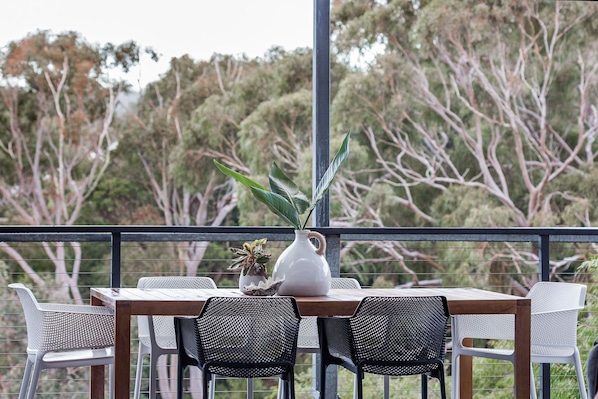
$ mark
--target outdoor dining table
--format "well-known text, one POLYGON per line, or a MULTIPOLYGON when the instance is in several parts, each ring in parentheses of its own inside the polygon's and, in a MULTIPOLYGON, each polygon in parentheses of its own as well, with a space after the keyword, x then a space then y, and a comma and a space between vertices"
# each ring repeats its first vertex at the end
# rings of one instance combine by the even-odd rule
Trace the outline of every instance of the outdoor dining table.
MULTIPOLYGON (((295 297, 302 316, 351 316, 362 299, 367 296, 432 296, 439 295, 447 297, 450 314, 513 314, 515 318, 514 365, 514 394, 517 399, 528 399, 530 395, 530 353, 531 299, 484 290, 469 288, 430 288, 384 289, 365 288, 367 289, 331 289, 327 296, 305 297, 295 297)), ((206 301, 211 296, 244 296, 238 289, 148 289, 126 288, 91 288, 91 305, 104 306, 114 310, 115 325, 113 389, 116 399, 130 398, 131 317, 141 315, 197 316, 206 301)), ((472 369, 471 358, 462 357, 460 369, 460 399, 472 399, 472 369)), ((104 366, 93 366, 91 374, 91 399, 102 399, 104 395, 104 366)))

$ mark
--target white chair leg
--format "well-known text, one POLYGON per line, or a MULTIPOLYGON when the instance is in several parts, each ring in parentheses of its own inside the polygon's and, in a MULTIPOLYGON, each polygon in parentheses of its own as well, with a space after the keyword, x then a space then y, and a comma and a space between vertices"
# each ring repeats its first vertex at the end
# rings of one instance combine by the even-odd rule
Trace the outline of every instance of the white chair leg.
POLYGON ((534 365, 530 364, 530 393, 531 399, 537 399, 537 395, 533 370, 533 366, 534 365))
POLYGON ((452 391, 452 399, 458 399, 459 385, 459 357, 461 356, 455 356, 454 352, 453 352, 451 364, 451 369, 452 391))
POLYGON ((108 391, 109 395, 108 398, 110 399, 114 399, 114 382, 113 384, 114 378, 114 364, 109 364, 108 367, 109 371, 108 380, 108 391))
POLYGON ((33 370, 29 385, 29 388, 27 398, 30 399, 34 399, 37 387, 40 371, 41 373, 41 365, 42 361, 39 359, 37 359, 33 367, 33 370))
POLYGON ((145 352, 141 343, 139 346, 137 364, 134 391, 134 399, 139 399, 140 397, 140 392, 142 379, 143 365, 143 360, 145 353, 145 352))
POLYGON ((26 365, 22 382, 19 394, 19 399, 25 399, 28 390, 30 386, 31 370, 33 365, 33 361, 28 357, 26 363, 26 365))
POLYGON ((580 398, 583 399, 588 399, 587 396, 587 392, 585 386, 583 369, 582 366, 579 352, 576 347, 574 355, 574 362, 580 393, 580 398))

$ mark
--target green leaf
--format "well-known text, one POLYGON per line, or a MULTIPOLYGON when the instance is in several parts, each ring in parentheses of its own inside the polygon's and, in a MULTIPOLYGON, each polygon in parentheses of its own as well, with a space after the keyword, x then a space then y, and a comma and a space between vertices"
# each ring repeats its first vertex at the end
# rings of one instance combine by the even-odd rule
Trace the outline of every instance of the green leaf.
POLYGON ((215 166, 224 174, 228 176, 233 178, 240 183, 249 188, 256 188, 264 190, 267 190, 267 188, 247 177, 227 167, 220 163, 216 160, 214 160, 215 166))
POLYGON ((279 168, 275 161, 274 161, 269 174, 269 179, 271 191, 282 196, 290 203, 294 206, 298 214, 303 214, 310 205, 308 198, 289 177, 285 174, 283 170, 279 168))
POLYGON ((301 222, 299 218, 299 215, 293 206, 285 198, 278 194, 269 191, 254 187, 252 187, 251 190, 255 198, 267 205, 269 209, 284 220, 292 225, 296 229, 301 229, 301 222))
POLYGON ((241 267, 242 267, 244 258, 238 258, 234 259, 230 266, 229 265, 228 269, 233 270, 235 270, 241 267))
POLYGON ((349 145, 350 131, 345 138, 333 160, 319 182, 313 195, 311 207, 309 209, 310 213, 323 198, 328 190, 336 175, 341 166, 348 157, 349 153, 349 145))
POLYGON ((289 223, 296 229, 303 229, 316 206, 326 194, 340 167, 348 157, 350 132, 348 132, 342 144, 329 167, 319 182, 313 195, 311 205, 305 195, 289 177, 274 163, 269 174, 270 190, 251 179, 225 166, 214 160, 215 165, 224 174, 233 178, 240 183, 251 189, 255 198, 267 205, 270 210, 285 221, 289 223), (307 217, 303 225, 299 216, 307 211, 307 217))

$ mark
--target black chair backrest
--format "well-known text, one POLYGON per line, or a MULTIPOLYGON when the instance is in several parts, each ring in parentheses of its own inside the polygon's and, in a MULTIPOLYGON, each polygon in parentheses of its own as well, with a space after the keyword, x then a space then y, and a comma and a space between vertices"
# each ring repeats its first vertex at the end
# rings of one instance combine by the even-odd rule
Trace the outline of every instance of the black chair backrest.
POLYGON ((445 353, 446 331, 449 318, 449 314, 446 298, 438 296, 420 297, 365 297, 350 320, 353 350, 355 364, 365 361, 364 371, 380 374, 397 375, 420 374, 440 367, 445 353), (407 367, 394 367, 403 362, 407 367))
MULTIPOLYGON (((210 373, 232 377, 253 378, 270 376, 282 373, 295 363, 296 347, 300 316, 294 297, 212 297, 207 300, 200 314, 194 321, 195 334, 196 338, 194 355, 200 366, 207 367, 210 373)), ((188 338, 183 335, 183 342, 189 354, 190 344, 188 338)))

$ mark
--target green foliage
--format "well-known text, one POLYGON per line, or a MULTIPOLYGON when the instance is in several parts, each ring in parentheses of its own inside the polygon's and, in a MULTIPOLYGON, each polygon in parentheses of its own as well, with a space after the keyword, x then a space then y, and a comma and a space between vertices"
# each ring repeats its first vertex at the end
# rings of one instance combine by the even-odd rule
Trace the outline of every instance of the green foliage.
POLYGON ((580 273, 596 273, 598 270, 598 254, 593 253, 595 254, 589 254, 587 260, 583 261, 577 270, 580 273))
POLYGON ((290 172, 296 172, 304 154, 301 150, 309 147, 311 140, 311 131, 312 95, 310 91, 303 89, 302 90, 264 101, 249 115, 242 122, 238 133, 240 141, 239 145, 240 155, 247 159, 246 166, 251 170, 262 168, 271 163, 274 156, 279 154, 278 159, 280 166, 290 172), (256 155, 256 149, 265 147, 272 148, 268 153, 261 151, 256 155))
POLYGON ((587 44, 596 33, 596 5, 576 2, 559 5, 522 0, 512 3, 451 0, 415 2, 408 1, 378 2, 353 1, 336 4, 332 12, 336 44, 345 56, 369 47, 382 46, 385 50, 366 68, 345 78, 333 103, 333 122, 348 124, 351 130, 367 132, 373 150, 370 156, 370 180, 381 181, 393 189, 386 195, 394 195, 411 210, 422 211, 415 217, 378 218, 395 223, 384 225, 513 226, 587 225, 586 213, 588 201, 577 191, 568 191, 565 185, 575 185, 579 177, 575 172, 584 163, 582 145, 593 155, 595 145, 582 143, 584 134, 588 137, 597 112, 586 102, 596 94, 596 76, 585 74, 588 65, 595 65, 595 54, 587 44), (452 206, 438 208, 459 185, 480 193, 465 198, 465 206, 456 195, 452 206), (529 40, 545 30, 548 37, 559 29, 562 35, 550 44, 529 40), (526 42, 539 51, 526 52, 526 42), (585 92, 577 89, 582 81, 585 92), (564 188, 559 193, 556 184, 564 188))
POLYGON ((311 49, 306 48, 294 50, 291 54, 280 48, 273 48, 267 56, 273 61, 275 83, 273 93, 276 97, 305 90, 311 91, 312 71, 312 53, 311 49))
POLYGON ((478 188, 456 187, 451 187, 435 199, 431 209, 432 215, 436 216, 439 221, 439 226, 448 227, 506 227, 515 225, 514 217, 508 208, 493 200, 489 200, 485 191, 478 188))
POLYGON ((146 178, 142 175, 134 178, 140 170, 135 171, 130 168, 120 168, 117 166, 109 168, 109 175, 100 182, 97 188, 83 207, 80 224, 95 225, 158 225, 163 223, 163 219, 153 202, 150 192, 147 188, 146 178))
POLYGON ((214 160, 216 167, 223 173, 250 189, 255 198, 266 205, 273 212, 296 229, 305 229, 311 215, 316 206, 325 196, 340 167, 349 155, 349 145, 350 133, 348 133, 333 160, 319 182, 313 194, 311 202, 307 201, 307 197, 289 177, 274 163, 269 172, 270 189, 235 171, 214 160), (307 212, 307 216, 301 221, 300 216, 307 212))

